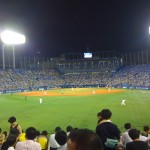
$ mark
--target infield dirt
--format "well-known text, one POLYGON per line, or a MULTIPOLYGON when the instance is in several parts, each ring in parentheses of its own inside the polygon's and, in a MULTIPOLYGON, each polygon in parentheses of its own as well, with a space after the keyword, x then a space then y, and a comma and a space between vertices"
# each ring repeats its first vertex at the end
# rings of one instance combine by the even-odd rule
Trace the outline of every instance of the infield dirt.
POLYGON ((109 90, 107 89, 95 89, 97 90, 93 89, 95 90, 90 89, 84 90, 80 90, 80 88, 78 88, 71 90, 72 89, 68 90, 70 89, 66 90, 66 89, 61 91, 60 88, 58 92, 58 90, 53 90, 49 91, 51 90, 43 91, 37 91, 25 92, 19 93, 20 95, 25 96, 85 96, 99 94, 111 94, 116 93, 123 92, 126 90, 116 89, 109 90))

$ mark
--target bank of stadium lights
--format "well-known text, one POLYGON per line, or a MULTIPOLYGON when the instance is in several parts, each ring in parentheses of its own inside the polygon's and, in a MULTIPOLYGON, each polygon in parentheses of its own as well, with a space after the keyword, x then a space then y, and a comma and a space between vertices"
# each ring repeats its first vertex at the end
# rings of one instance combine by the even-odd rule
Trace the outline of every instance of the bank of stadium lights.
POLYGON ((24 44, 25 42, 25 36, 19 33, 14 32, 9 30, 6 30, 2 32, 1 35, 1 39, 4 44, 2 49, 3 51, 3 69, 5 69, 5 60, 4 51, 5 45, 12 45, 13 47, 13 69, 15 69, 15 51, 14 46, 20 44, 24 44))

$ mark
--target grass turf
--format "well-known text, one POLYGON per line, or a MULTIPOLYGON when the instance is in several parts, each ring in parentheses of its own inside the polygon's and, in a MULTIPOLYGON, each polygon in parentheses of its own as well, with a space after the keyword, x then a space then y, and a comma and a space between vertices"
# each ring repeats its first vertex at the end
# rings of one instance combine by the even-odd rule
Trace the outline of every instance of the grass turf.
MULTIPOLYGON (((53 133, 56 126, 60 126, 64 131, 67 125, 70 125, 74 127, 83 128, 88 128, 94 130, 97 124, 97 118, 96 116, 99 111, 105 108, 109 108, 112 112, 112 116, 111 120, 119 127, 122 132, 125 131, 123 127, 125 122, 130 122, 134 128, 137 128, 142 131, 143 125, 150 125, 149 119, 150 109, 149 110, 150 103, 149 96, 150 98, 150 91, 144 90, 127 90, 122 93, 94 95, 88 96, 52 96, 54 97, 46 96, 42 97, 44 103, 39 104, 40 97, 34 96, 28 97, 25 101, 25 97, 17 94, 6 94, 0 95, 0 128, 7 131, 9 130, 9 124, 7 121, 10 116, 16 116, 18 123, 22 126, 23 130, 30 126, 35 126, 39 131, 46 130, 50 133, 53 133), (121 100, 126 98, 126 105, 121 107, 121 100)), ((57 90, 56 92, 61 93, 61 90, 57 90)))

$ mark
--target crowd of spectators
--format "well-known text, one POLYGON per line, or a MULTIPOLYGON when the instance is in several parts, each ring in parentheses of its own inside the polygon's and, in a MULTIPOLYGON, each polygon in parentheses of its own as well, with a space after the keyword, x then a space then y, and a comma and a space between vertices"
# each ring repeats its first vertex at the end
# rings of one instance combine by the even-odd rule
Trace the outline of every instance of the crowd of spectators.
POLYGON ((121 69, 110 78, 109 79, 108 84, 111 85, 121 85, 126 84, 131 87, 150 87, 150 65, 138 65, 134 66, 127 66, 121 69))
POLYGON ((81 128, 74 128, 70 125, 66 127, 66 130, 64 130, 59 126, 56 127, 53 133, 48 134, 48 131, 44 130, 40 132, 39 130, 34 127, 30 126, 23 133, 23 127, 18 123, 14 115, 7 120, 10 124, 10 128, 8 132, 4 131, 0 128, 0 149, 3 150, 59 150, 136 150, 150 150, 150 126, 143 126, 144 135, 141 134, 140 131, 132 127, 130 123, 125 123, 124 126, 126 131, 121 133, 119 129, 116 124, 111 121, 112 112, 108 109, 103 109, 97 113, 98 118, 98 122, 96 123, 95 132, 89 129, 81 128))
POLYGON ((119 69, 118 71, 110 70, 107 68, 101 70, 100 68, 98 71, 88 71, 76 72, 78 71, 72 72, 70 69, 70 72, 64 74, 60 73, 60 71, 52 69, 53 70, 21 70, 17 69, 15 70, 11 69, 5 70, 0 70, 0 91, 8 90, 23 89, 28 89, 31 87, 55 87, 70 86, 95 85, 99 86, 100 85, 108 85, 122 87, 125 85, 128 87, 150 87, 150 65, 138 65, 134 66, 126 66, 119 69))

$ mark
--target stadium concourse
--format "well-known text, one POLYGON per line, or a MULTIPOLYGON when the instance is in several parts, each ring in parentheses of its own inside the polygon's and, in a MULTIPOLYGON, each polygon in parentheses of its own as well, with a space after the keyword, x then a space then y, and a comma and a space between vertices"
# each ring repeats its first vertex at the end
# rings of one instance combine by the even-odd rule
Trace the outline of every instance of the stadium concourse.
POLYGON ((84 71, 79 70, 75 72, 70 73, 72 72, 66 73, 68 69, 63 72, 59 70, 53 69, 49 70, 25 69, 26 70, 20 69, 15 69, 17 70, 10 69, 0 70, 0 92, 2 93, 17 92, 34 90, 38 90, 42 88, 44 88, 44 90, 57 87, 57 88, 74 87, 103 87, 110 86, 116 88, 120 88, 149 89, 150 87, 150 76, 149 78, 150 70, 150 65, 137 65, 133 66, 129 66, 121 67, 115 72, 113 72, 114 68, 113 69, 108 71, 108 68, 105 68, 105 70, 97 68, 96 72, 94 67, 94 72, 93 70, 92 72, 90 67, 90 71, 84 71))

